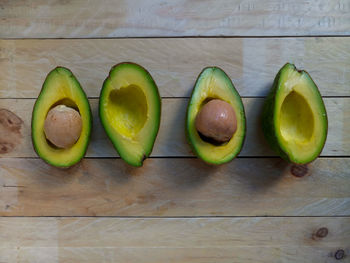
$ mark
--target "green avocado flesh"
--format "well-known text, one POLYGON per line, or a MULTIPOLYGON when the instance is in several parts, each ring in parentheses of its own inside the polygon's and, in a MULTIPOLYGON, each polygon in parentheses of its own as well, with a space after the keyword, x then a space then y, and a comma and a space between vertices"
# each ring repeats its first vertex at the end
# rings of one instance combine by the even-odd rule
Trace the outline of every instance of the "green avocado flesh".
POLYGON ((133 63, 126 62, 113 66, 103 85, 100 96, 99 109, 100 118, 103 126, 107 134, 121 158, 129 164, 135 166, 142 166, 143 160, 149 156, 151 152, 159 129, 161 109, 161 101, 157 87, 151 75, 142 67, 133 63))
POLYGON ((298 164, 304 164, 313 161, 321 152, 326 140, 328 124, 326 110, 320 93, 317 87, 309 75, 306 71, 300 71, 292 64, 287 63, 279 72, 276 77, 270 93, 265 103, 263 114, 263 131, 267 140, 273 149, 283 158, 290 162, 298 164))
POLYGON ((196 155, 206 162, 213 164, 220 164, 228 162, 238 155, 243 145, 246 131, 246 121, 244 107, 241 98, 230 79, 222 69, 215 67, 206 67, 201 73, 196 81, 188 107, 187 111, 186 130, 188 139, 196 155), (219 99, 225 101, 231 105, 235 112, 237 120, 237 130, 228 142, 218 145, 202 139, 195 126, 195 120, 202 107, 212 99, 219 99))
POLYGON ((41 158, 51 165, 59 167, 69 167, 80 161, 84 156, 87 149, 90 138, 92 123, 92 117, 89 102, 85 94, 78 81, 69 69, 61 67, 57 67, 48 74, 46 78, 41 91, 34 106, 32 116, 32 138, 34 149, 41 158), (46 138, 44 131, 44 123, 49 110, 55 106, 61 104, 76 109, 79 113, 82 119, 82 129, 81 134, 77 142, 71 147, 67 149, 59 148, 52 145, 46 138))

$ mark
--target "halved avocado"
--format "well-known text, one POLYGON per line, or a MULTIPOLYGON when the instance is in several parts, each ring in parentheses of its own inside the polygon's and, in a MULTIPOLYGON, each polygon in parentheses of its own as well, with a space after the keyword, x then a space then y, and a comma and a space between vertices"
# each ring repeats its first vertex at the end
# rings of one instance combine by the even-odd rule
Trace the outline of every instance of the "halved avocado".
POLYGON ((46 78, 40 93, 34 105, 32 116, 32 140, 34 148, 38 155, 49 164, 59 167, 69 167, 80 161, 84 156, 86 152, 90 138, 92 123, 92 116, 89 103, 85 93, 77 80, 73 74, 69 69, 62 67, 57 67, 48 74, 46 78), (82 129, 81 134, 77 142, 71 147, 67 149, 59 148, 56 147, 47 140, 44 131, 44 123, 49 110, 60 104, 73 108, 78 111, 82 119, 82 129))
POLYGON ((99 113, 102 124, 107 134, 121 158, 129 164, 135 166, 142 166, 144 159, 150 155, 159 129, 161 110, 161 99, 156 84, 148 71, 139 65, 129 62, 125 62, 116 65, 111 69, 109 75, 104 82, 100 95, 99 108, 99 113))
POLYGON ((321 152, 326 141, 328 125, 326 110, 320 93, 316 85, 308 73, 304 71, 297 70, 293 64, 286 63, 279 71, 274 81, 271 91, 268 96, 264 106, 262 127, 266 138, 271 146, 281 157, 290 162, 298 164, 304 164, 313 161, 321 152))
POLYGON ((242 148, 246 131, 246 121, 244 107, 240 96, 227 74, 221 69, 217 67, 206 67, 200 74, 195 84, 187 110, 186 131, 188 140, 194 152, 207 163, 216 164, 222 164, 228 162, 238 155, 242 148), (212 99, 220 99, 230 104, 233 108, 235 112, 237 121, 237 128, 232 138, 227 142, 219 145, 203 138, 198 132, 195 126, 195 120, 202 107, 212 99))

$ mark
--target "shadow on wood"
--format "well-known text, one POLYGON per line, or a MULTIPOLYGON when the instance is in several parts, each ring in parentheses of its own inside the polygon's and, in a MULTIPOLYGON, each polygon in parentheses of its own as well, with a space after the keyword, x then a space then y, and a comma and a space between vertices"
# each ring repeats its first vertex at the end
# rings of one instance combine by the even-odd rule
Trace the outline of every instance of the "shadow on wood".
MULTIPOLYGON (((187 165, 183 167, 177 167, 167 166, 167 170, 166 174, 168 175, 169 181, 170 179, 177 189, 182 190, 190 190, 199 187, 207 181, 211 175, 213 175, 221 168, 218 166, 210 165, 198 158, 193 158, 190 161, 191 165, 187 165)), ((173 161, 168 163, 173 164, 173 161)), ((174 163, 175 165, 177 162, 174 163)))
POLYGON ((288 162, 284 161, 283 159, 277 158, 270 158, 266 159, 261 159, 261 162, 253 158, 251 162, 256 162, 251 167, 249 158, 244 162, 239 162, 237 166, 232 165, 232 172, 235 176, 230 177, 232 185, 236 185, 238 180, 241 186, 244 187, 248 194, 252 194, 257 195, 262 194, 271 189, 281 180, 289 166, 288 162), (265 167, 261 167, 262 164, 265 167))

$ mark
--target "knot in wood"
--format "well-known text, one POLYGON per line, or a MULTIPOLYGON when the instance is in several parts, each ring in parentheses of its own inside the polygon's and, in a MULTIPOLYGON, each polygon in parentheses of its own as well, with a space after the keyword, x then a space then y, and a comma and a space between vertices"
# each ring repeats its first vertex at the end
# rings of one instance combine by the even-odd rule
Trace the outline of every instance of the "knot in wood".
POLYGON ((338 249, 340 250, 337 250, 335 254, 335 258, 336 260, 340 260, 344 258, 345 254, 345 251, 342 249, 338 249))
POLYGON ((321 227, 323 228, 318 229, 315 235, 315 236, 319 238, 323 238, 327 236, 328 234, 328 229, 325 227, 321 227))
POLYGON ((296 177, 301 177, 305 176, 308 172, 308 168, 307 165, 292 165, 291 170, 291 174, 295 176, 296 177))

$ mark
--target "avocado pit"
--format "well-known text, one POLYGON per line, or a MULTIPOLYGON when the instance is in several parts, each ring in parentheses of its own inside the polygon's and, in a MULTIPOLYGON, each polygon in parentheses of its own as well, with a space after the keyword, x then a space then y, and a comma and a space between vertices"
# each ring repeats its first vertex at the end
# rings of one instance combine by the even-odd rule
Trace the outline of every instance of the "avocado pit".
POLYGON ((72 108, 65 105, 57 105, 49 111, 45 120, 44 125, 44 132, 47 139, 49 141, 56 147, 66 149, 72 147, 76 143, 79 138, 81 134, 82 128, 82 119, 78 111, 72 108))
POLYGON ((218 99, 212 99, 202 107, 195 119, 195 127, 201 136, 208 139, 207 141, 216 144, 221 144, 229 141, 237 130, 237 120, 235 112, 232 106, 228 103, 222 100, 218 99))

